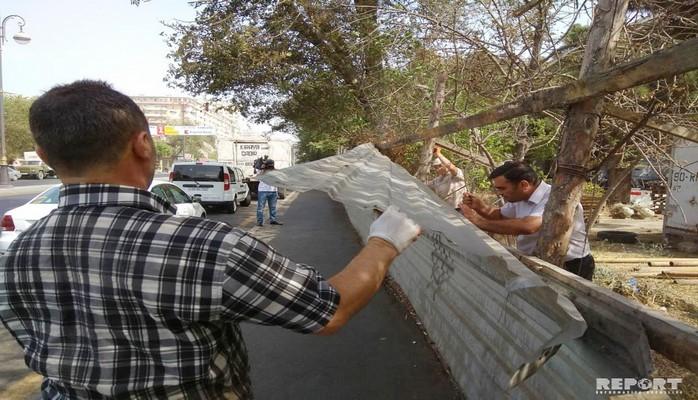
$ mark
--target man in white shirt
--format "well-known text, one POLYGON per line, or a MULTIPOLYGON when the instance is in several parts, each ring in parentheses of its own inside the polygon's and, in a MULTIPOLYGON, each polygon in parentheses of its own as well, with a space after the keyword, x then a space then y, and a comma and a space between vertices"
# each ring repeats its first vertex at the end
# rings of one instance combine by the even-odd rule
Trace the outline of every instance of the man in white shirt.
POLYGON ((434 179, 427 183, 428 187, 434 191, 438 196, 448 203, 454 208, 458 208, 460 202, 463 194, 466 191, 464 175, 462 170, 456 166, 442 154, 439 146, 434 146, 434 160, 432 164, 436 169, 437 175, 434 179))
MULTIPOLYGON (((517 248, 525 254, 533 255, 539 236, 543 213, 549 197, 551 186, 540 180, 534 170, 525 163, 516 161, 506 163, 493 170, 489 177, 496 191, 507 202, 502 208, 485 205, 482 200, 468 193, 463 195, 463 202, 460 206, 461 212, 466 218, 481 229, 489 232, 510 235, 517 235, 517 248)), ((595 264, 588 242, 584 223, 582 205, 578 204, 575 212, 574 223, 567 254, 564 258, 563 268, 588 280, 592 280, 595 264)))
MULTIPOLYGON (((260 181, 258 185, 257 198, 257 209, 256 213, 257 223, 258 226, 263 226, 264 218, 264 213, 265 203, 269 204, 270 225, 284 225, 277 220, 276 206, 278 195, 278 191, 276 187, 260 181)), ((270 170, 274 170, 274 161, 270 159, 265 159, 262 164, 262 173, 265 173, 270 170)))

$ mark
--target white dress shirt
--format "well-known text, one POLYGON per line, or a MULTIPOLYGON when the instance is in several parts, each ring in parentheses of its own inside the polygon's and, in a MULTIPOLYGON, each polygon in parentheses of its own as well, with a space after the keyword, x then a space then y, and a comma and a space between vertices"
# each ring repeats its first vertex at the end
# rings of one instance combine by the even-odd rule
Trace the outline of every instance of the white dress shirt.
MULTIPOLYGON (((504 218, 524 218, 528 216, 542 216, 550 195, 551 185, 541 181, 537 188, 527 200, 511 203, 508 202, 499 210, 504 218)), ((582 205, 578 203, 574 217, 574 227, 571 236, 567 254, 564 258, 565 261, 584 257, 590 253, 590 249, 586 234, 582 205)), ((532 255, 536 247, 540 232, 541 231, 528 235, 517 235, 517 248, 525 254, 532 255)))

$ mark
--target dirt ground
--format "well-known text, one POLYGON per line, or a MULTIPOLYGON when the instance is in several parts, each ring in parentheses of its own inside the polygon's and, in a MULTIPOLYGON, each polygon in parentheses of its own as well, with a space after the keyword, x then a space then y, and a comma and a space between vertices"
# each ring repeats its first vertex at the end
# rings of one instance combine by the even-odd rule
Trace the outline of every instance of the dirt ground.
MULTIPOLYGON (((606 264, 597 262, 597 268, 594 279, 597 284, 608 287, 617 292, 655 309, 661 310, 673 317, 687 324, 698 327, 698 284, 687 284, 688 280, 675 279, 636 278, 638 284, 632 285, 632 272, 640 267, 647 267, 644 263, 606 264)), ((662 234, 662 215, 645 220, 615 220, 603 215, 592 229, 589 237, 593 255, 597 259, 642 257, 649 258, 673 257, 678 258, 698 258, 698 254, 681 252, 664 245, 662 234), (596 240, 596 233, 600 230, 620 230, 638 233, 639 244, 622 244, 596 240)), ((683 377, 682 394, 670 396, 676 399, 698 399, 698 376, 681 367, 658 354, 653 352, 656 370, 653 375, 657 377, 683 377)))

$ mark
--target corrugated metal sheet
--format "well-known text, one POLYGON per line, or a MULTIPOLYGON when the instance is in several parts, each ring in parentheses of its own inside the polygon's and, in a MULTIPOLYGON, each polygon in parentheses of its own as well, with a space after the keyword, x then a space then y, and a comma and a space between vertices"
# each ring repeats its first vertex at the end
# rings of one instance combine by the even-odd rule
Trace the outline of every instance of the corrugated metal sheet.
POLYGON ((343 154, 265 174, 261 179, 269 183, 298 191, 319 190, 326 192, 334 199, 343 203, 354 226, 364 239, 374 218, 374 208, 384 209, 393 203, 423 227, 425 234, 395 261, 390 273, 406 293, 432 339, 466 395, 472 399, 490 398, 547 399, 595 398, 595 378, 635 376, 631 368, 615 362, 587 340, 573 340, 584 335, 586 324, 574 305, 549 287, 534 273, 524 266, 498 243, 469 223, 405 170, 382 155, 369 143, 343 154), (559 352, 535 374, 521 385, 510 390, 509 378, 524 363, 534 361, 543 350, 558 344, 564 344, 559 352))

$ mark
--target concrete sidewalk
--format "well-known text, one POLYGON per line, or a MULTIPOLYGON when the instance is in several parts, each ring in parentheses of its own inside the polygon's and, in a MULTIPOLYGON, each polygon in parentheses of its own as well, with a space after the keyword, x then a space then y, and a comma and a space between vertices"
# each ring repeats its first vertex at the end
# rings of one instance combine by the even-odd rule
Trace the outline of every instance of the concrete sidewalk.
MULTIPOLYGON (((463 397, 454 386, 420 331, 403 306, 382 289, 366 308, 336 335, 329 337, 297 334, 283 329, 242 324, 244 335, 249 351, 254 392, 257 399, 265 400, 278 399, 336 399, 386 400, 393 399, 459 399, 463 397)), ((295 261, 313 265, 327 278, 345 266, 362 246, 341 205, 332 201, 322 192, 308 192, 300 195, 280 219, 285 223, 271 241, 272 246, 295 261)))

